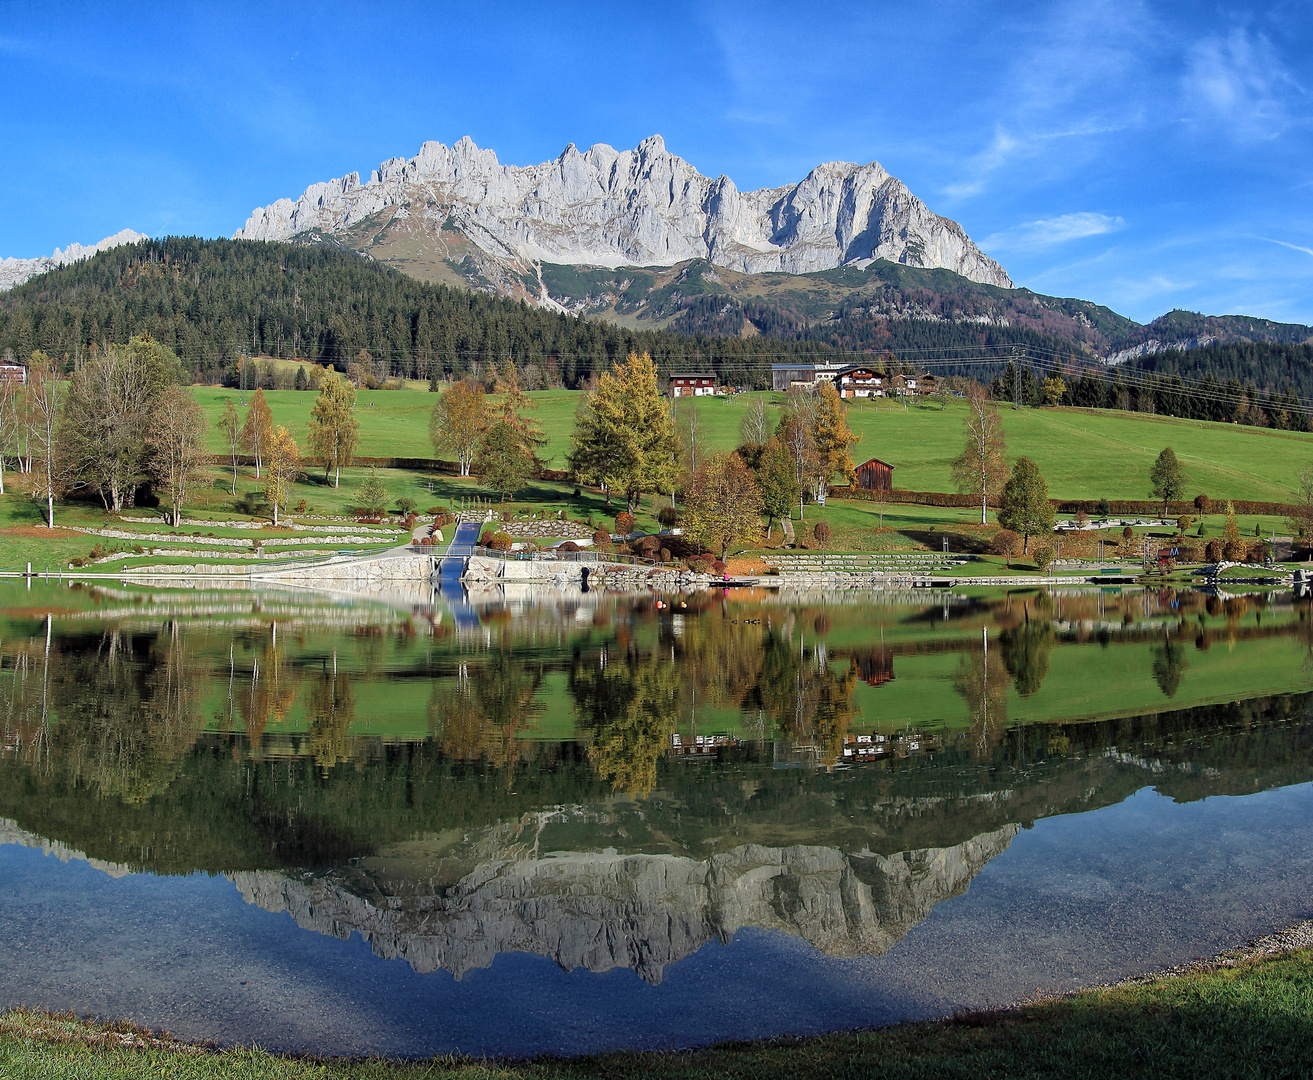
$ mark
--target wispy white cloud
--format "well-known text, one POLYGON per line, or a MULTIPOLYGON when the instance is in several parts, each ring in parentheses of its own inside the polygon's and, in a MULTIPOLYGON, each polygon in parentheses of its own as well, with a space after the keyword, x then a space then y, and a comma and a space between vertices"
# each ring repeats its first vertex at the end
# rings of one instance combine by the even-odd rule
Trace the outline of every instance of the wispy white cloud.
POLYGON ((1236 26, 1225 36, 1212 36, 1195 43, 1189 53, 1182 87, 1186 113, 1192 120, 1212 125, 1219 124, 1234 138, 1242 142, 1268 141, 1279 137, 1295 122, 1296 103, 1308 96, 1283 63, 1278 52, 1266 36, 1236 26))
POLYGON ((996 233, 981 241, 981 247, 987 250, 1016 251, 1034 250, 1093 236, 1103 235, 1120 230, 1126 224, 1121 217, 1091 212, 1077 212, 1023 223, 1011 229, 996 233))
POLYGON ((1256 238, 1313 256, 1313 248, 1303 246, 1269 237, 1263 237, 1261 236, 1256 238))

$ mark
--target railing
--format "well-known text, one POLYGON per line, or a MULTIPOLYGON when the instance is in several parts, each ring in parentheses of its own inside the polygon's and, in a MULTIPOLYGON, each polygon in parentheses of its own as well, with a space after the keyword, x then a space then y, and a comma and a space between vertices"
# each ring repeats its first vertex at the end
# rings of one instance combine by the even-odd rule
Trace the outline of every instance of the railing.
POLYGON ((413 553, 429 555, 440 560, 449 557, 465 558, 474 555, 481 557, 513 561, 565 562, 590 564, 603 563, 616 563, 649 568, 674 567, 674 563, 667 563, 632 555, 591 551, 568 552, 550 551, 493 551, 472 545, 459 545, 470 550, 451 550, 458 546, 453 543, 444 548, 438 545, 425 545, 412 543, 409 548, 413 553))

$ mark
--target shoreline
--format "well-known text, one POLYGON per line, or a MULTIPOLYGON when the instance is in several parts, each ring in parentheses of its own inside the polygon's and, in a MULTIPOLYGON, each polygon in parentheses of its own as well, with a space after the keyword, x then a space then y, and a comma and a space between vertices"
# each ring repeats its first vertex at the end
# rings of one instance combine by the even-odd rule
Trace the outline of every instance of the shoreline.
MULTIPOLYGON (((987 1030, 1034 1021, 1030 1014, 1062 1006, 1097 1006, 1098 997, 1173 985, 1223 972, 1240 973, 1260 969, 1263 965, 1313 951, 1313 919, 1299 921, 1216 954, 1133 975, 1120 980, 1052 994, 1036 994, 1005 1005, 980 1009, 962 1009, 946 1015, 867 1028, 852 1028, 801 1036, 781 1035, 752 1040, 730 1040, 677 1050, 616 1050, 569 1056, 537 1055, 528 1057, 476 1056, 458 1053, 427 1058, 373 1057, 287 1052, 267 1052, 252 1046, 176 1038, 164 1029, 148 1028, 125 1021, 15 1007, 0 1012, 0 1066, 6 1061, 5 1043, 13 1040, 44 1047, 75 1047, 131 1056, 221 1060, 237 1055, 258 1055, 273 1064, 333 1067, 333 1075, 352 1076, 356 1067, 367 1068, 371 1078, 440 1067, 453 1075, 472 1073, 501 1076, 559 1075, 580 1072, 594 1075, 594 1067, 604 1062, 626 1062, 636 1076, 654 1065, 731 1054, 769 1055, 827 1043, 932 1036, 956 1029, 987 1030)), ((133 1076, 131 1071, 116 1070, 112 1076, 133 1076)), ((1310 956, 1310 983, 1313 990, 1313 960, 1310 956)))

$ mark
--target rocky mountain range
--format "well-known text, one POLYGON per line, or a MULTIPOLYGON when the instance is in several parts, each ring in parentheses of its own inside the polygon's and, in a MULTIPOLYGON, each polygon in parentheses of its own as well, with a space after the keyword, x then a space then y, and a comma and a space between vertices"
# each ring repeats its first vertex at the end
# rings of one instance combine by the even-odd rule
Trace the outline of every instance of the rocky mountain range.
POLYGON ((147 239, 145 235, 128 228, 89 246, 73 243, 63 250, 57 248, 52 255, 27 259, 11 257, 0 258, 0 291, 12 288, 42 273, 88 258, 101 251, 147 239))
MULTIPOLYGON (((469 258, 485 278, 502 287, 534 275, 541 264, 666 267, 697 259, 743 273, 803 274, 882 259, 914 266, 949 269, 970 280, 1011 287, 1006 271, 977 248, 958 223, 937 215, 877 163, 825 162, 794 185, 741 192, 729 177, 708 178, 668 149, 657 134, 628 151, 598 144, 581 153, 572 143, 553 161, 526 167, 502 165, 493 151, 478 148, 467 136, 451 147, 427 141, 414 158, 384 161, 363 184, 356 173, 310 187, 295 201, 286 198, 254 211, 235 239, 332 238, 357 248, 426 249, 457 265, 469 258)), ((538 298, 548 300, 547 289, 538 281, 538 298)))

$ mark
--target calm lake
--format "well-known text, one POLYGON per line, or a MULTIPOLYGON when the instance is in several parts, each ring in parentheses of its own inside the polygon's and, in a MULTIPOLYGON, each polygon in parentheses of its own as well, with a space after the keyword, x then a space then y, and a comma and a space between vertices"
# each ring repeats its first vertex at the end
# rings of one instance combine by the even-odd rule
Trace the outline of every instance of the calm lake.
POLYGON ((882 1024, 1088 985, 1218 951, 1313 914, 1313 629, 1309 601, 1284 593, 1243 596, 1113 589, 773 595, 719 590, 659 608, 654 598, 542 593, 358 598, 213 586, 177 590, 37 583, 0 584, 0 1007, 23 1005, 128 1019, 192 1038, 334 1054, 521 1054, 695 1045, 726 1039, 882 1024))

